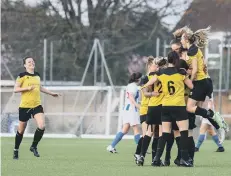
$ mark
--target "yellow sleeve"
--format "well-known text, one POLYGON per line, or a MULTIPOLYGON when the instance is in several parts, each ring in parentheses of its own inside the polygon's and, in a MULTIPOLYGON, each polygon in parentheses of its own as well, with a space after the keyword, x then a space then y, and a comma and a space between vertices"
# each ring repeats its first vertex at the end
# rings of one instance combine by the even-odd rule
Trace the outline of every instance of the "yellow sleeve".
POLYGON ((24 80, 24 76, 22 77, 18 76, 16 80, 16 82, 20 83, 21 84, 22 84, 24 80))
POLYGON ((182 75, 184 81, 187 77, 188 79, 188 76, 184 75, 182 75))
POLYGON ((192 60, 197 59, 197 54, 193 56, 187 56, 192 60))

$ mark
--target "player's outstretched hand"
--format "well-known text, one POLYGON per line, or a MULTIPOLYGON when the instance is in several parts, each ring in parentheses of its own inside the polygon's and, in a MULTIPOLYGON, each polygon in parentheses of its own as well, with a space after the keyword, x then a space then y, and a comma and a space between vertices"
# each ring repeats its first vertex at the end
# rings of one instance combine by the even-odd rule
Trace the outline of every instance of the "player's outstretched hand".
POLYGON ((58 93, 57 93, 52 93, 51 96, 56 97, 58 97, 62 95, 58 93))

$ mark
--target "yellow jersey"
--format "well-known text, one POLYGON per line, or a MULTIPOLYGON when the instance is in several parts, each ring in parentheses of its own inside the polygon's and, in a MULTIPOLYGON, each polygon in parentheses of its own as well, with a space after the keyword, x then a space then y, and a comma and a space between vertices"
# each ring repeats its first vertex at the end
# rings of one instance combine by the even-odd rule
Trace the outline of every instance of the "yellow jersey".
MULTIPOLYGON (((162 88, 162 86, 161 82, 158 82, 154 83, 154 84, 152 88, 152 91, 160 93, 159 94, 159 96, 154 96, 150 97, 149 101, 148 106, 158 106, 162 104, 162 101, 164 96, 162 88)), ((149 74, 149 79, 150 79, 157 74, 155 73, 157 72, 153 72, 149 74)))
POLYGON ((16 82, 18 82, 21 84, 21 88, 25 88, 31 86, 35 86, 35 88, 34 89, 29 91, 21 92, 21 97, 20 108, 34 108, 40 105, 41 105, 40 90, 40 77, 39 73, 35 72, 34 74, 31 74, 27 72, 23 72, 22 74, 21 72, 17 78, 16 82))
POLYGON ((188 63, 189 68, 192 68, 192 60, 195 59, 197 60, 197 70, 198 68, 197 73, 195 79, 195 81, 200 80, 207 78, 207 73, 205 73, 204 67, 205 69, 204 57, 202 52, 197 46, 193 44, 193 46, 192 44, 188 50, 187 54, 188 58, 186 59, 187 65, 188 63))
MULTIPOLYGON (((144 96, 144 94, 142 90, 141 91, 141 100, 140 111, 140 115, 146 115, 148 110, 148 107, 149 97, 144 96)), ((147 83, 148 81, 148 76, 146 76, 142 78, 141 81, 141 86, 147 83)))
POLYGON ((185 106, 185 102, 184 95, 185 91, 184 82, 185 77, 186 79, 186 74, 185 70, 178 70, 174 67, 169 67, 165 69, 161 69, 157 74, 157 79, 161 82, 164 96, 162 102, 162 106, 185 106))

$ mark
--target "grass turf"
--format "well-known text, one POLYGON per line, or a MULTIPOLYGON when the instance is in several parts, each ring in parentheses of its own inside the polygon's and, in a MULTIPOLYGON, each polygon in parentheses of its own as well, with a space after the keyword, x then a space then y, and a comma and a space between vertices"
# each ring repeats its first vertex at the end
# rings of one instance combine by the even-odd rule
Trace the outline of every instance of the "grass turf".
MULTIPOLYGON (((171 160, 171 167, 154 168, 150 166, 151 155, 148 154, 146 158, 145 165, 141 167, 136 166, 133 158, 133 154, 135 150, 135 145, 133 140, 122 140, 117 149, 119 153, 117 154, 113 154, 106 152, 106 147, 112 140, 82 139, 52 139, 44 138, 39 145, 39 150, 41 157, 36 159, 29 150, 32 139, 30 138, 24 138, 20 147, 19 160, 12 160, 12 154, 14 142, 14 138, 1 138, 1 175, 4 176, 76 176, 80 175, 83 176, 126 176, 126 175, 133 176, 148 176, 152 175, 159 176, 218 176, 231 176, 231 141, 225 141, 224 145, 226 150, 224 153, 218 153, 214 152, 217 147, 212 141, 206 141, 202 146, 199 152, 195 154, 195 164, 194 168, 183 168, 175 166, 171 160)), ((172 152, 172 161, 176 155, 176 148, 175 143, 172 152)))

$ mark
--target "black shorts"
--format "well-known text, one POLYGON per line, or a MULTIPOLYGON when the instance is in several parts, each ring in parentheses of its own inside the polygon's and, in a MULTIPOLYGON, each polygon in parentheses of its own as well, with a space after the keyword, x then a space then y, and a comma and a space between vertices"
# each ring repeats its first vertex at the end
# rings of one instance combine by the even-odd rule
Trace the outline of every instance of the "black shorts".
POLYGON ((161 118, 162 122, 170 122, 177 121, 188 120, 188 114, 186 110, 186 106, 163 106, 162 109, 162 113, 161 118))
POLYGON ((32 117, 34 117, 34 115, 40 113, 44 113, 43 108, 40 104, 39 106, 38 106, 34 108, 21 108, 20 106, 19 111, 19 121, 26 122, 32 117))
MULTIPOLYGON (((194 130, 192 129, 196 128, 195 121, 196 115, 192 113, 188 113, 189 125, 189 130, 194 130)), ((172 130, 178 131, 179 129, 176 123, 176 121, 172 121, 172 130)))
POLYGON ((213 84, 211 79, 209 78, 205 78, 205 79, 197 81, 193 81, 193 86, 194 86, 190 93, 189 98, 190 98, 197 101, 205 101, 207 95, 210 99, 212 97, 213 89, 213 84))
POLYGON ((158 105, 160 106, 149 106, 148 109, 146 123, 152 125, 161 125, 161 119, 162 105, 158 105))
POLYGON ((146 119, 147 115, 140 115, 140 122, 141 124, 146 121, 146 119))

